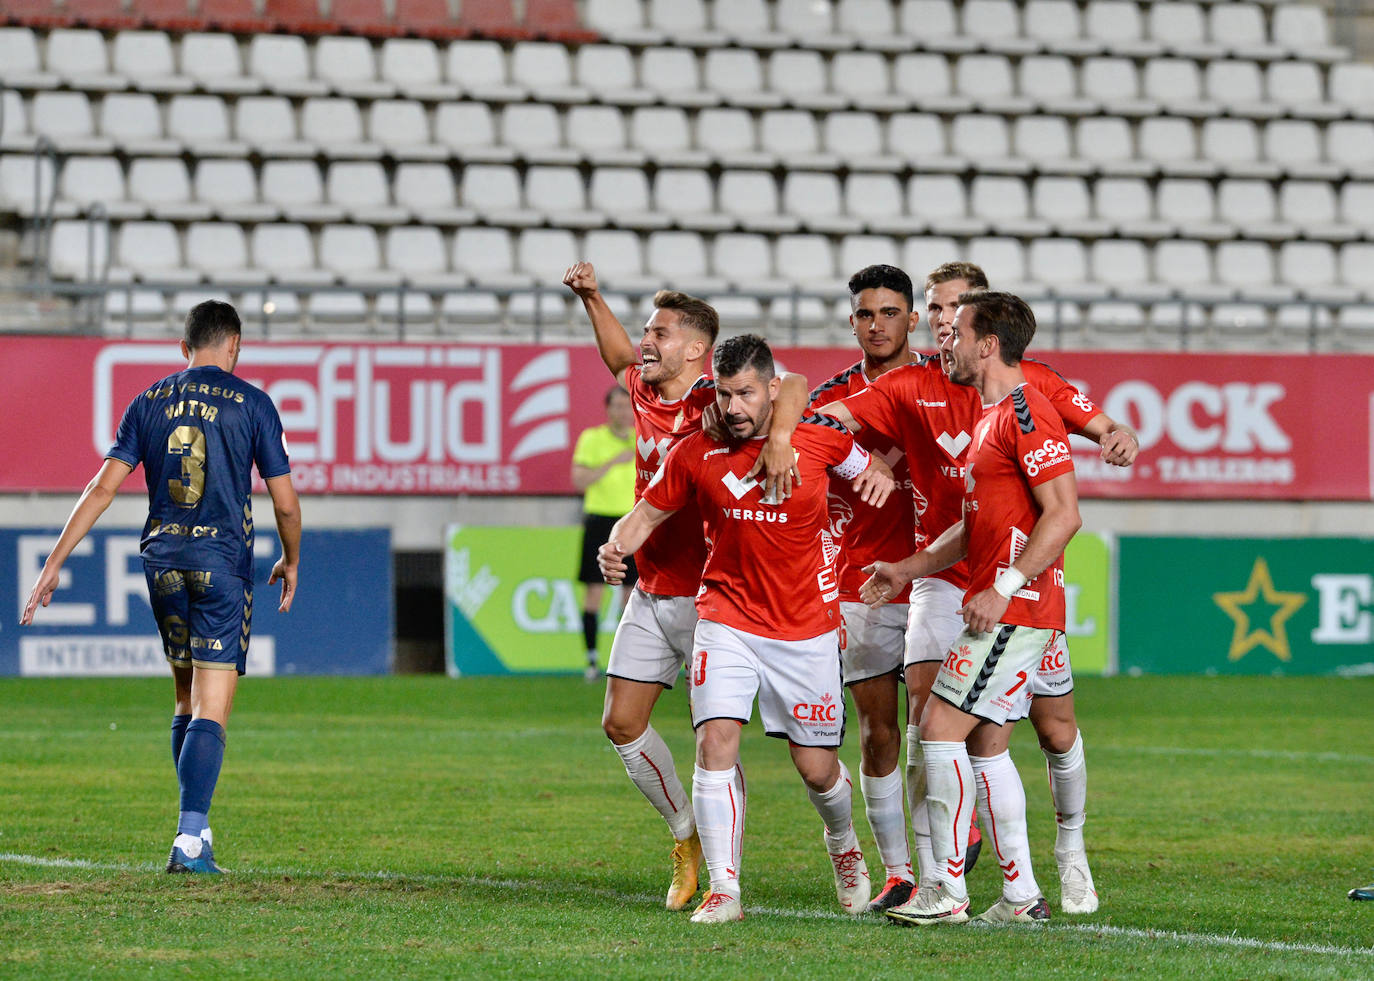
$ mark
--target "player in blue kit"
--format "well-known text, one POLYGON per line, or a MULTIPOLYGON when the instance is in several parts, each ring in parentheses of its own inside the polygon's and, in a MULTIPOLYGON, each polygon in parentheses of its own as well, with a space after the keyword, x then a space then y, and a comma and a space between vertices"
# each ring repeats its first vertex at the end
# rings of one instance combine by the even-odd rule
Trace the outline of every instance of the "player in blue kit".
POLYGON ((144 464, 150 508, 140 544, 152 607, 176 687, 171 747, 180 785, 180 817, 167 872, 217 873, 207 818, 225 749, 225 730, 239 676, 245 671, 253 603, 251 481, 255 463, 272 499, 282 552, 268 583, 283 582, 279 612, 289 612, 297 585, 301 520, 279 414, 266 393, 232 375, 241 351, 241 323, 232 305, 211 299, 194 306, 187 316, 181 350, 188 368, 155 383, 129 403, 102 467, 80 497, 28 598, 20 624, 31 624, 38 606, 47 606, 58 586, 62 564, 112 502, 115 492, 138 464, 144 464))

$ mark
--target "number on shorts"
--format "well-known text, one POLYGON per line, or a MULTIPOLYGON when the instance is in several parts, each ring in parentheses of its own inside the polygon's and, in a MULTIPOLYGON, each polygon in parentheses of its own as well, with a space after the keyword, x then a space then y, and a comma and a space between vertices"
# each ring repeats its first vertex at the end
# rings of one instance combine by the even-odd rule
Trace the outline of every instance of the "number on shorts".
POLYGON ((1027 673, 1024 671, 1020 671, 1016 673, 1017 680, 1016 684, 1006 691, 1005 695, 1010 696, 1025 684, 1027 680, 1027 673))
POLYGON ((692 683, 694 687, 702 685, 705 679, 707 652, 703 650, 697 652, 696 659, 695 669, 693 674, 692 683))
POLYGON ((191 426, 179 426, 169 435, 167 454, 180 458, 181 470, 180 479, 168 480, 168 491, 174 502, 183 507, 194 507, 203 495, 205 482, 206 446, 205 434, 198 428, 191 426))

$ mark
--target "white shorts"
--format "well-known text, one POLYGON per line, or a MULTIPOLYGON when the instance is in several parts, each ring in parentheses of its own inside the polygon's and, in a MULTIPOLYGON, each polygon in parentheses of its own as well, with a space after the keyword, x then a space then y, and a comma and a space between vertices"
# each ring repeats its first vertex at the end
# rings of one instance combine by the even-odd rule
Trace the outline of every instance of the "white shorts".
POLYGON ((784 737, 799 746, 838 747, 842 742, 845 725, 845 705, 837 634, 832 631, 811 639, 790 641, 761 637, 709 620, 699 620, 696 631, 693 657, 688 674, 694 728, 711 719, 732 719, 744 723, 750 721, 753 702, 757 694, 760 719, 768 736, 784 737))
POLYGON ((608 661, 607 675, 632 681, 658 684, 671 689, 692 650, 692 640, 698 617, 693 596, 653 596, 636 587, 630 595, 615 633, 608 661))
POLYGON ((922 578, 912 581, 903 667, 922 662, 941 662, 966 625, 959 612, 963 604, 963 590, 947 581, 931 578, 922 578))
MULTIPOLYGON (((1065 635, 1060 632, 1052 648, 1043 652, 1037 669, 1032 679, 1031 688, 1031 698, 1061 696, 1071 693, 1074 687, 1070 658, 1065 635)), ((1030 703, 1026 707, 1026 714, 1029 714, 1030 703)))
POLYGON ((862 603, 841 602, 840 606, 845 628, 845 638, 842 650, 843 679, 846 686, 901 670, 903 664, 908 611, 906 604, 890 603, 875 609, 862 603))
POLYGON ((961 711, 1000 725, 1023 718, 1028 714, 1034 675, 1043 656, 1054 649, 1062 636, 1060 631, 999 623, 994 631, 980 634, 960 633, 940 668, 931 691, 961 711))

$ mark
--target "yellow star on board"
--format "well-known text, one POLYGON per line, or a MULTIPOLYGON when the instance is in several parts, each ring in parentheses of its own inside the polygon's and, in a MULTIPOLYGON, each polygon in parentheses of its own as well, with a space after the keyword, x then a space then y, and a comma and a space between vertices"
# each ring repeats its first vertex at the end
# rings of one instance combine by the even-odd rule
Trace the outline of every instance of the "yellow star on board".
POLYGON ((1303 593, 1276 591, 1265 559, 1257 556, 1246 589, 1240 592, 1220 592, 1213 594, 1213 601, 1234 621, 1235 626, 1228 654, 1229 661, 1236 661, 1258 646, 1263 646, 1284 662, 1291 661, 1291 653, 1284 623, 1308 601, 1303 593), (1267 614, 1268 620, 1267 628, 1252 627, 1252 620, 1262 620, 1267 614), (1256 610, 1258 615, 1252 617, 1250 610, 1256 606, 1268 607, 1268 614, 1256 610))

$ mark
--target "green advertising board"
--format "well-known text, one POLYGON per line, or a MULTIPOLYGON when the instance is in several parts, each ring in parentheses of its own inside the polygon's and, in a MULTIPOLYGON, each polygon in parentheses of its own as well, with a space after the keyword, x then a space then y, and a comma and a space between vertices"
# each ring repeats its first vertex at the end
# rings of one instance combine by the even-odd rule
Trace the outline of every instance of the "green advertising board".
POLYGON ((1354 539, 1247 539, 1153 538, 1123 536, 1119 542, 1119 656, 1121 671, 1148 673, 1268 674, 1283 675, 1374 674, 1374 541, 1354 539))
MULTIPOLYGON (((446 532, 445 565, 445 632, 448 670, 451 675, 503 674, 517 672, 581 672, 585 665, 581 626, 582 584, 575 582, 581 528, 450 526, 446 532)), ((1066 554, 1067 627, 1074 670, 1080 674, 1100 674, 1109 667, 1110 625, 1108 602, 1109 546, 1100 536, 1078 535, 1066 554)), ((602 606, 599 642, 603 669, 620 610, 615 591, 607 590, 602 606)))

